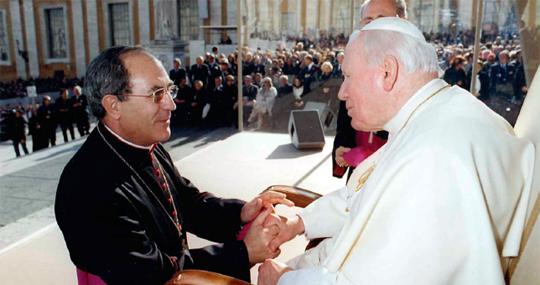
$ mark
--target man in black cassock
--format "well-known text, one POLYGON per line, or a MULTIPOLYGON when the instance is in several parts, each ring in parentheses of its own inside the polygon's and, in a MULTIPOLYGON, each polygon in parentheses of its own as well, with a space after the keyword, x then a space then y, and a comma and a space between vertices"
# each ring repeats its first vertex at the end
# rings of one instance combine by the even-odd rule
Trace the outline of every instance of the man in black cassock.
POLYGON ((88 67, 85 83, 92 111, 100 122, 63 171, 57 191, 55 206, 57 223, 62 231, 72 260, 81 274, 96 275, 108 284, 163 284, 180 270, 189 268, 210 270, 249 281, 249 268, 256 263, 279 255, 279 250, 271 251, 267 245, 280 229, 274 226, 264 229, 263 224, 273 217, 270 205, 277 203, 293 204, 277 192, 263 193, 248 203, 239 200, 218 198, 209 193, 201 192, 187 179, 180 175, 169 155, 160 143, 170 137, 170 119, 177 90, 159 61, 147 51, 139 47, 112 47, 102 52, 88 67), (187 232, 222 244, 196 249, 188 248, 186 238, 187 232), (254 221, 242 241, 235 238, 244 224, 254 221))

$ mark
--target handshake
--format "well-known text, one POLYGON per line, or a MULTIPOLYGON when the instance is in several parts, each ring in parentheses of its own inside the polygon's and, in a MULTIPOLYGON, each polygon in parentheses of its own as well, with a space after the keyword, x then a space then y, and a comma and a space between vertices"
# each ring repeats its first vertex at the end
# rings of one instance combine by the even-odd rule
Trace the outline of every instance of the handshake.
POLYGON ((304 232, 304 225, 301 219, 297 216, 290 218, 280 216, 275 213, 274 205, 281 204, 291 207, 295 204, 286 198, 285 194, 272 191, 268 191, 261 194, 248 203, 245 204, 241 212, 241 221, 244 223, 251 223, 245 226, 249 227, 243 240, 247 248, 250 264, 254 265, 258 263, 265 262, 259 269, 259 284, 275 284, 281 275, 289 269, 283 264, 270 259, 277 257, 281 252, 279 247, 285 242, 304 232))

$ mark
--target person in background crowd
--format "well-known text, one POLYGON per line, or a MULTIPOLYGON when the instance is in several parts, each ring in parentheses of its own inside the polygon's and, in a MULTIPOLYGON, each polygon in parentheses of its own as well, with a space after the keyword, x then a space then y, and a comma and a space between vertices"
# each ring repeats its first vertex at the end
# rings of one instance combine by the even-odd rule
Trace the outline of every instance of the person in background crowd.
POLYGON ((55 109, 51 101, 51 96, 44 96, 42 105, 39 107, 37 115, 39 124, 41 126, 44 135, 46 139, 46 143, 44 144, 45 148, 49 146, 55 146, 56 140, 56 135, 57 121, 55 109))
POLYGON ((235 77, 229 74, 225 78, 225 85, 223 86, 224 104, 224 116, 223 120, 224 122, 224 126, 228 127, 233 125, 238 129, 238 108, 237 110, 238 102, 238 87, 235 81, 235 77))
POLYGON ((445 72, 443 78, 445 81, 451 85, 456 85, 460 87, 468 90, 469 86, 466 86, 467 78, 466 73, 464 67, 466 61, 464 57, 460 56, 455 56, 451 61, 450 66, 445 72))
POLYGON ((10 119, 9 117, 8 128, 13 145, 16 157, 20 156, 19 144, 22 148, 25 154, 28 154, 26 143, 26 127, 27 123, 23 116, 23 111, 19 109, 13 111, 14 113, 10 119))
POLYGON ((523 63, 523 59, 521 54, 521 50, 517 50, 515 53, 515 60, 511 64, 515 71, 515 75, 513 83, 513 88, 514 92, 510 102, 514 103, 521 102, 526 94, 527 94, 528 88, 526 83, 525 72, 523 63))
POLYGON ((169 71, 169 76, 173 81, 175 85, 179 86, 182 79, 186 79, 187 78, 187 74, 186 70, 182 67, 182 63, 180 59, 181 58, 175 58, 173 62, 173 67, 174 68, 169 71))
POLYGON ((301 79, 297 77, 296 77, 293 79, 292 88, 293 95, 295 99, 295 106, 297 107, 301 107, 303 106, 303 102, 302 97, 303 97, 305 93, 304 90, 304 86, 301 79))
MULTIPOLYGON (((262 62, 262 60, 260 56, 258 55, 256 55, 254 59, 254 68, 253 72, 254 74, 258 74, 259 73, 262 80, 263 75, 264 77, 265 75, 265 66, 262 62)), ((261 81, 258 81, 256 75, 255 77, 255 84, 259 83, 261 81)))
MULTIPOLYGON (((481 60, 480 59, 477 63, 477 74, 475 77, 476 82, 475 85, 475 90, 470 92, 481 100, 487 100, 489 97, 489 88, 490 80, 488 72, 484 69, 483 68, 483 64, 481 60)), ((471 76, 469 73, 467 76, 468 76, 467 82, 471 82, 471 76)), ((472 69, 471 67, 471 71, 472 73, 472 69)))
POLYGON ((223 82, 221 76, 214 77, 214 88, 210 94, 208 104, 211 106, 205 119, 205 123, 207 127, 214 128, 223 126, 225 124, 224 120, 225 116, 226 108, 225 106, 227 101, 224 94, 224 90, 223 82))
POLYGON ((39 105, 35 105, 31 110, 31 116, 28 122, 29 133, 32 137, 32 152, 35 152, 41 149, 46 148, 48 144, 46 135, 39 119, 38 115, 38 111, 39 105))
POLYGON ((209 102, 209 95, 207 91, 204 87, 203 82, 199 80, 196 80, 193 85, 194 86, 193 91, 193 95, 192 99, 190 103, 191 109, 191 124, 194 126, 199 126, 202 120, 203 110, 204 106, 209 102))
POLYGON ((82 90, 80 86, 77 85, 72 88, 74 96, 71 97, 72 102, 71 103, 73 113, 73 117, 78 131, 80 136, 82 137, 90 134, 90 128, 89 117, 87 107, 88 109, 88 103, 86 95, 82 94, 82 90))
POLYGON ((301 70, 299 74, 299 77, 302 81, 304 88, 304 94, 310 93, 311 89, 311 83, 316 79, 315 77, 318 72, 318 67, 313 61, 313 57, 309 54, 304 57, 303 66, 304 66, 301 70))
POLYGON ((187 85, 187 78, 181 78, 178 82, 178 94, 174 101, 176 105, 176 109, 173 113, 174 122, 179 125, 183 125, 188 122, 190 117, 192 116, 191 112, 192 112, 191 104, 193 100, 193 89, 187 85))
POLYGON ((281 75, 279 79, 279 85, 277 90, 278 92, 278 97, 281 97, 287 95, 291 93, 293 89, 292 84, 289 83, 289 80, 287 75, 281 75))
POLYGON ((491 66, 491 71, 490 75, 491 81, 491 93, 502 98, 504 98, 510 101, 514 93, 514 88, 512 84, 514 79, 515 73, 514 66, 509 64, 509 52, 506 50, 504 50, 499 53, 499 61, 495 63, 491 66))
POLYGON ((320 68, 321 70, 319 81, 325 81, 331 78, 333 73, 333 67, 330 61, 327 61, 323 62, 320 68))
POLYGON ((72 102, 68 97, 69 93, 67 89, 63 88, 60 91, 60 96, 55 102, 55 107, 56 109, 58 122, 60 125, 65 143, 69 142, 68 141, 68 137, 67 132, 69 130, 70 135, 72 140, 74 140, 73 115, 72 102))
POLYGON ((205 87, 208 83, 208 80, 210 75, 210 71, 208 67, 204 62, 204 60, 202 56, 200 56, 196 58, 196 63, 191 66, 190 71, 190 80, 191 82, 195 82, 196 80, 200 80, 204 85, 205 87))
POLYGON ((249 75, 245 75, 244 78, 243 95, 248 101, 252 101, 256 99, 256 97, 258 90, 258 86, 254 84, 253 85, 253 80, 251 76, 249 75))
MULTIPOLYGON (((219 76, 222 76, 222 72, 220 66, 213 55, 207 52, 206 56, 206 60, 205 62, 208 67, 209 71, 209 75, 208 86, 209 89, 213 89, 217 86, 213 85, 215 84, 215 78, 219 76)), ((222 81, 224 81, 224 77, 222 77, 222 81)))
POLYGON ((226 80, 224 79, 229 75, 233 76, 234 73, 230 66, 230 65, 227 59, 223 59, 220 63, 219 67, 221 72, 220 75, 222 78, 222 80, 226 80))
POLYGON ((262 87, 259 89, 253 109, 247 121, 251 124, 256 120, 256 129, 260 129, 266 121, 265 118, 269 118, 271 124, 272 109, 274 104, 275 98, 277 95, 277 91, 275 87, 273 87, 272 81, 270 77, 265 77, 262 81, 262 87))
POLYGON ((333 70, 333 76, 336 78, 342 78, 343 76, 342 71, 342 67, 344 56, 343 52, 339 52, 336 56, 336 61, 333 70))
POLYGON ((262 87, 262 83, 263 75, 262 73, 255 73, 253 79, 253 84, 257 86, 257 88, 258 88, 262 87))

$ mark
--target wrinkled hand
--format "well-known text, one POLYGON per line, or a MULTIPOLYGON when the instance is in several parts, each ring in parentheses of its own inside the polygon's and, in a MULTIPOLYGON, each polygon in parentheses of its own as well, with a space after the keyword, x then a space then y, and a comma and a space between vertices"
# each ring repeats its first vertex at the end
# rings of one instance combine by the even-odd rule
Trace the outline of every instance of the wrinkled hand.
POLYGON ((279 228, 275 226, 264 227, 264 221, 271 216, 270 215, 273 210, 272 208, 267 208, 258 215, 252 223, 244 239, 244 240, 248 253, 249 260, 252 265, 263 261, 268 258, 273 258, 279 255, 280 249, 272 250, 268 246, 271 240, 275 238, 279 231, 279 228))
POLYGON ((263 208, 269 208, 273 209, 273 205, 278 204, 283 204, 289 206, 289 207, 294 206, 293 202, 287 199, 285 194, 280 193, 273 191, 268 191, 260 194, 251 201, 244 205, 241 211, 241 220, 244 224, 249 222, 253 220, 260 213, 263 208))
POLYGON ((304 225, 302 220, 299 216, 295 216, 291 218, 281 217, 275 218, 276 215, 272 214, 264 221, 264 226, 268 228, 272 227, 276 227, 279 229, 277 235, 270 241, 269 246, 270 250, 274 251, 278 249, 282 244, 292 239, 298 235, 304 233, 304 225))
POLYGON ((284 264, 276 261, 272 259, 267 259, 258 269, 259 274, 258 275, 258 280, 257 285, 275 285, 278 281, 281 276, 285 273, 292 270, 292 268, 288 267, 284 264))
POLYGON ((343 167, 347 167, 348 165, 348 164, 343 157, 345 153, 351 150, 351 148, 343 147, 339 147, 336 149, 335 156, 335 160, 338 166, 343 167))

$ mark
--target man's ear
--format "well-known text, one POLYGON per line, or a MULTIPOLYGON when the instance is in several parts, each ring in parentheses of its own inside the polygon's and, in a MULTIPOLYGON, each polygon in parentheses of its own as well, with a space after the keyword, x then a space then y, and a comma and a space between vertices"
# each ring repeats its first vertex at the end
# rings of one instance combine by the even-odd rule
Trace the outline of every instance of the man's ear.
POLYGON ((121 106, 120 101, 117 96, 113 95, 107 95, 102 98, 102 105, 106 112, 110 117, 114 119, 118 119, 120 118, 121 110, 121 106))
POLYGON ((399 64, 398 60, 394 56, 388 55, 384 57, 383 64, 384 77, 383 82, 383 87, 386 92, 387 92, 391 91, 394 87, 395 83, 396 83, 399 71, 399 64))

